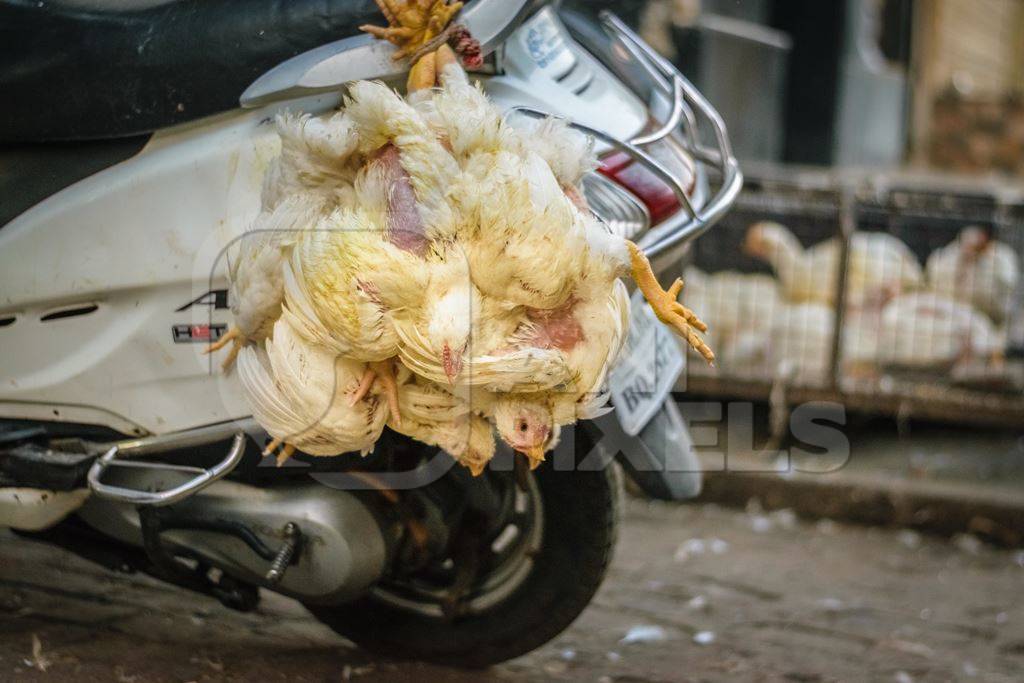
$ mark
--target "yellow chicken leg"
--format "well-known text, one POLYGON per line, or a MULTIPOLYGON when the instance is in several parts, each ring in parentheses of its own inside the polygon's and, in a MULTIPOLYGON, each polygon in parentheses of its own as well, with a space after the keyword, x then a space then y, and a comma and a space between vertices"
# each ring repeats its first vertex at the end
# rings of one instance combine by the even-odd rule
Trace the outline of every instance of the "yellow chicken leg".
POLYGON ((378 6, 389 24, 387 28, 371 25, 362 25, 360 29, 380 39, 387 40, 398 47, 393 56, 395 61, 412 55, 443 33, 462 6, 462 2, 448 2, 448 0, 376 0, 378 6))
POLYGON ((432 88, 440 83, 440 77, 444 68, 453 63, 458 63, 458 58, 453 49, 446 44, 442 44, 437 50, 425 53, 414 64, 410 71, 407 82, 407 93, 411 93, 432 88))
POLYGON ((388 402, 392 417, 396 426, 400 426, 401 424, 398 395, 398 387, 393 367, 391 361, 372 362, 368 365, 373 370, 383 386, 384 392, 388 402))
POLYGON ((350 396, 348 405, 353 406, 365 397, 369 390, 376 376, 375 372, 371 367, 367 367, 355 392, 350 396))
POLYGON ((439 77, 442 71, 449 65, 458 63, 458 57, 453 49, 448 44, 442 44, 435 53, 436 57, 436 71, 439 77))
POLYGON ((424 55, 418 59, 411 69, 408 77, 407 86, 407 92, 412 93, 421 90, 432 88, 435 84, 437 77, 437 66, 436 52, 432 52, 424 55))
POLYGON ((632 277, 655 313, 659 320, 671 328, 710 363, 714 363, 715 355, 695 330, 703 332, 708 328, 694 313, 676 300, 683 287, 683 281, 678 279, 666 290, 662 289, 655 276, 647 258, 633 242, 627 241, 631 259, 632 277))
POLYGON ((369 363, 356 390, 349 398, 349 405, 353 406, 366 396, 375 379, 380 379, 394 420, 397 426, 401 426, 401 420, 399 406, 397 381, 390 361, 369 363))
POLYGON ((222 362, 221 367, 226 371, 233 364, 246 341, 239 328, 232 326, 229 330, 216 341, 210 344, 206 349, 201 352, 205 355, 212 353, 221 349, 231 343, 233 344, 227 356, 222 362))
POLYGON ((283 444, 283 447, 276 457, 276 463, 279 468, 295 453, 296 449, 295 445, 283 443, 283 439, 275 438, 265 447, 262 453, 265 456, 272 454, 276 450, 283 444))

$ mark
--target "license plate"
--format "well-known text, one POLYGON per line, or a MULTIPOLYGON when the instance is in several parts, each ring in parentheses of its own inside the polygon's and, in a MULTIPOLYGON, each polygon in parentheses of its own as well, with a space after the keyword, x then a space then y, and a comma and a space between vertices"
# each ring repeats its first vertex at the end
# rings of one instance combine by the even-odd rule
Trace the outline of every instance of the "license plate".
POLYGON ((656 317, 638 290, 631 298, 630 332, 623 356, 610 375, 609 384, 617 415, 624 432, 631 436, 636 436, 659 410, 685 366, 686 358, 674 336, 656 317))

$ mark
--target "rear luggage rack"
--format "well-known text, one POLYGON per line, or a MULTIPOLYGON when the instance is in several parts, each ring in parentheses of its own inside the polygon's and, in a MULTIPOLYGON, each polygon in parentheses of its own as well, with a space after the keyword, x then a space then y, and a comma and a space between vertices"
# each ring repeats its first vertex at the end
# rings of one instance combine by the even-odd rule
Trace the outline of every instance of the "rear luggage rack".
POLYGON ((101 498, 139 506, 162 506, 174 504, 195 494, 233 471, 243 458, 246 442, 245 424, 232 422, 209 426, 176 434, 163 435, 111 444, 109 449, 92 464, 87 476, 88 486, 93 493, 101 498), (174 487, 158 491, 149 491, 127 488, 102 482, 103 473, 110 467, 135 468, 174 473, 184 473, 196 475, 187 481, 174 487), (209 444, 226 439, 233 435, 233 441, 229 451, 221 461, 209 469, 193 466, 128 459, 136 457, 209 444))
POLYGON ((733 152, 724 121, 707 99, 670 62, 655 51, 612 12, 604 10, 599 14, 603 27, 610 37, 632 56, 652 78, 652 83, 672 101, 672 111, 656 130, 630 140, 631 146, 644 147, 676 134, 681 128, 680 144, 694 159, 716 170, 721 177, 719 189, 702 207, 695 209, 689 200, 681 202, 685 211, 665 221, 649 232, 637 243, 651 258, 701 236, 730 209, 742 188, 743 177, 733 152), (702 143, 700 128, 707 124, 715 137, 712 147, 702 143))
MULTIPOLYGON (((662 91, 672 101, 672 110, 663 122, 659 121, 655 130, 628 140, 622 140, 603 131, 569 120, 568 125, 630 156, 673 191, 682 209, 675 215, 666 219, 639 239, 638 244, 649 258, 653 258, 702 235, 730 209, 742 188, 743 177, 733 153, 724 122, 716 110, 674 66, 658 54, 611 12, 601 11, 602 25, 611 38, 637 62, 650 76, 655 87, 662 91), (671 136, 695 159, 715 170, 721 179, 718 191, 702 206, 696 206, 680 179, 665 165, 643 149, 671 136), (699 128, 702 123, 710 127, 714 136, 714 144, 709 146, 702 143, 699 128)), ((533 118, 543 118, 555 115, 532 107, 518 106, 510 109, 508 115, 521 114, 533 118)))

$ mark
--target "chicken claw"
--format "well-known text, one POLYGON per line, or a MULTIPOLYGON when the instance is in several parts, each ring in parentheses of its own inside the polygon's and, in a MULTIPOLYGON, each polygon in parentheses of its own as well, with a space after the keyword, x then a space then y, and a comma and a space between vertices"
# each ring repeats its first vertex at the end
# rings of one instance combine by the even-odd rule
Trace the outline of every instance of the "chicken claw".
POLYGON ((373 370, 383 386, 384 392, 387 398, 393 421, 397 426, 401 426, 401 419, 399 407, 398 392, 398 388, 393 366, 391 361, 385 361, 370 363, 369 367, 373 370))
POLYGON ((369 363, 356 390, 349 398, 348 405, 353 406, 366 396, 375 379, 380 379, 394 421, 397 426, 401 426, 401 421, 398 397, 398 389, 393 368, 390 361, 369 363))
POLYGON ((677 279, 668 290, 663 290, 657 281, 648 259, 632 241, 626 241, 631 259, 632 277, 660 321, 670 327, 710 363, 714 363, 715 355, 695 330, 705 332, 708 326, 691 311, 676 300, 683 288, 683 280, 677 279))
POLYGON ((365 397, 369 390, 376 376, 375 372, 372 368, 367 367, 362 376, 357 389, 349 398, 348 405, 353 406, 365 397))
POLYGON ((233 364, 245 342, 245 339, 239 328, 233 326, 215 342, 211 343, 202 353, 205 355, 212 353, 221 349, 233 342, 233 345, 228 354, 221 364, 222 369, 226 371, 233 364))
POLYGON ((461 8, 463 3, 458 1, 449 4, 448 0, 376 0, 378 6, 390 25, 386 28, 372 25, 362 25, 360 29, 378 38, 389 41, 398 47, 393 56, 395 60, 410 56, 441 34, 461 8))
POLYGON ((265 456, 273 454, 275 450, 283 444, 283 447, 276 457, 276 463, 279 468, 295 453, 296 449, 295 445, 283 443, 283 439, 274 438, 265 448, 261 454, 265 456))

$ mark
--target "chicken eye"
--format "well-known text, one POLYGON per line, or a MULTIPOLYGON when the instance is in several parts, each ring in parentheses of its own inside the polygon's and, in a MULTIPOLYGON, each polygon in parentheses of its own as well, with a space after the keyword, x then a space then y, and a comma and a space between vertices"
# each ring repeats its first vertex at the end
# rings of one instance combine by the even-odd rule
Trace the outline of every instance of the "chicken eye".
POLYGON ((526 421, 521 421, 518 426, 519 430, 519 431, 524 433, 528 431, 528 425, 526 421))

